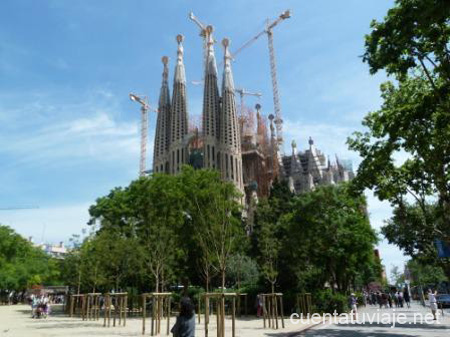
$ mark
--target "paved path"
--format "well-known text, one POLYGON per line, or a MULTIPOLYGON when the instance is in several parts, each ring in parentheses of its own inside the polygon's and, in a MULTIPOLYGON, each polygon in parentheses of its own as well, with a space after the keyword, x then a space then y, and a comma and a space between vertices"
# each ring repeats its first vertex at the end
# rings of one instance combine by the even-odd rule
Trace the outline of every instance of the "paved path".
POLYGON ((429 324, 424 322, 420 323, 420 320, 416 318, 416 322, 414 324, 414 316, 419 314, 424 315, 431 313, 430 308, 414 304, 409 308, 387 309, 378 310, 376 307, 368 307, 360 311, 360 313, 367 313, 366 317, 379 313, 389 313, 390 320, 381 319, 389 315, 380 316, 380 320, 378 323, 370 324, 366 321, 366 323, 346 324, 336 324, 330 323, 317 325, 313 328, 298 334, 290 334, 290 336, 305 336, 328 337, 396 337, 400 336, 411 337, 450 337, 450 310, 444 310, 444 317, 440 316, 438 321, 433 321, 429 324), (397 323, 393 328, 393 312, 397 315, 403 314, 406 318, 406 322, 401 324, 397 323))
MULTIPOLYGON (((23 305, 15 305, 13 306, 0 306, 0 337, 80 337, 101 336, 105 337, 128 336, 142 336, 142 320, 139 318, 127 318, 127 327, 103 328, 103 320, 97 321, 83 321, 79 318, 71 318, 64 315, 52 315, 46 319, 32 319, 30 316, 30 310, 29 306, 23 305)), ((286 328, 277 330, 267 329, 263 329, 263 324, 262 319, 257 319, 253 317, 249 318, 236 319, 236 337, 266 337, 287 335, 285 333, 292 333, 310 325, 311 324, 297 325, 291 324, 288 318, 285 320, 286 328)), ((216 330, 215 317, 211 317, 211 320, 209 337, 216 337, 216 330)), ((196 337, 204 337, 204 324, 196 324, 196 337)), ((226 337, 231 336, 231 322, 227 318, 226 325, 227 330, 226 337)), ((146 336, 150 335, 150 320, 147 318, 147 325, 146 336)), ((165 331, 166 325, 166 321, 162 321, 162 330, 165 331)), ((170 323, 171 327, 174 323, 176 318, 172 317, 170 323)))

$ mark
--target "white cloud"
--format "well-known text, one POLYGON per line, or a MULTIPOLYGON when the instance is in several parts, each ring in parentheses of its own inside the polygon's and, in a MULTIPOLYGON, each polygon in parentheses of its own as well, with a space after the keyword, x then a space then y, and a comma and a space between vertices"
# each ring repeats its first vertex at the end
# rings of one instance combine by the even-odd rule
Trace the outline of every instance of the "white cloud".
POLYGON ((20 234, 26 237, 32 236, 35 243, 67 241, 72 234, 79 234, 82 228, 85 228, 89 217, 88 210, 90 203, 59 206, 55 206, 38 209, 2 211, 0 215, 0 224, 9 226, 13 228, 20 234))
POLYGON ((357 154, 349 150, 346 144, 347 137, 350 135, 353 129, 349 127, 319 122, 315 123, 310 121, 304 122, 300 120, 294 122, 288 119, 284 121, 284 138, 285 140, 284 149, 286 153, 291 153, 291 141, 295 140, 300 151, 305 150, 308 146, 308 140, 310 136, 313 139, 317 148, 325 154, 333 158, 336 154, 341 158, 349 159, 360 162, 357 154))
POLYGON ((0 131, 4 128, 0 135, 0 144, 4 144, 0 149, 0 154, 14 156, 14 164, 25 164, 35 166, 52 166, 99 160, 105 161, 112 160, 135 159, 139 154, 139 120, 119 120, 116 116, 120 115, 119 110, 112 94, 103 90, 96 93, 101 99, 88 98, 77 103, 71 103, 55 102, 50 99, 41 97, 25 105, 25 109, 21 110, 16 109, 15 116, 8 117, 8 110, 0 108, 0 115, 10 119, 0 127, 0 131))

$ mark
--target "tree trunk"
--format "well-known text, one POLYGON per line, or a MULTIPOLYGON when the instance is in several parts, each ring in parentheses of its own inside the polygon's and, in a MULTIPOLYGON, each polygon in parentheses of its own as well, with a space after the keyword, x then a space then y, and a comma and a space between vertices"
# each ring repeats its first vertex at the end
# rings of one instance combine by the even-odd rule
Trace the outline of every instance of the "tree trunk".
POLYGON ((241 257, 239 254, 238 262, 238 266, 237 281, 237 286, 239 292, 240 287, 241 279, 240 281, 241 277, 241 257))
POLYGON ((155 292, 158 293, 159 291, 159 272, 157 272, 155 278, 155 292))
POLYGON ((81 270, 80 268, 78 275, 78 282, 77 293, 79 296, 80 292, 81 278, 81 270))
POLYGON ((225 288, 225 278, 226 272, 225 274, 225 269, 223 268, 221 272, 222 278, 222 292, 224 292, 225 288))

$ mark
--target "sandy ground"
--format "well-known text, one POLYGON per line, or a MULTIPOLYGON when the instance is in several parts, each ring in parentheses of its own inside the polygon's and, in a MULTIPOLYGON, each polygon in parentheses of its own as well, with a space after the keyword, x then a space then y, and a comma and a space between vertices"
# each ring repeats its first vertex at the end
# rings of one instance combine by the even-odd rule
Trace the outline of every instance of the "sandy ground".
MULTIPOLYGON (((0 306, 0 337, 35 337, 62 336, 66 337, 77 336, 142 336, 142 319, 136 318, 128 318, 126 327, 103 327, 103 321, 102 317, 99 321, 83 321, 79 318, 71 318, 56 312, 46 319, 31 319, 29 306, 21 305, 16 305, 12 306, 0 306)), ((290 323, 289 319, 285 319, 285 329, 274 330, 268 328, 264 329, 262 319, 251 318, 236 319, 236 337, 257 337, 261 336, 280 337, 285 336, 291 332, 299 331, 309 326, 307 325, 294 325, 290 323)), ((211 317, 209 328, 209 337, 216 337, 215 321, 215 317, 211 317)), ((202 316, 202 322, 196 326, 196 336, 205 336, 203 320, 202 316)), ((226 337, 231 336, 231 321, 227 320, 226 324, 227 328, 226 337)), ((146 336, 150 335, 150 319, 146 320, 146 336)), ((165 336, 166 325, 165 319, 162 323, 162 336, 165 336)), ((176 320, 172 316, 170 324, 172 326, 176 320)))

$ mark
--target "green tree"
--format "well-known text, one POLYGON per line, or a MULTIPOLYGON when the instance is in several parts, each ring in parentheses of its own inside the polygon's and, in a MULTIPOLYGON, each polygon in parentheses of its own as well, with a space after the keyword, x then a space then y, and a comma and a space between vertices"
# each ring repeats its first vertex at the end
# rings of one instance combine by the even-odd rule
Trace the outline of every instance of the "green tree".
MULTIPOLYGON (((114 189, 106 196, 98 199, 90 209, 91 225, 98 224, 99 228, 92 240, 94 250, 91 254, 101 260, 100 267, 107 270, 103 273, 112 277, 119 277, 122 281, 114 283, 129 283, 150 282, 156 291, 160 291, 170 282, 187 278, 195 281, 199 280, 199 269, 206 273, 206 283, 208 287, 212 275, 215 271, 221 275, 221 283, 224 287, 228 256, 235 252, 243 234, 240 218, 240 196, 233 184, 223 182, 216 171, 196 170, 186 166, 178 176, 158 174, 133 181, 128 187, 114 189)), ((82 246, 88 251, 86 241, 82 246)))
POLYGON ((411 285, 415 286, 419 286, 432 284, 436 284, 447 280, 445 273, 441 267, 430 264, 423 263, 419 260, 412 259, 408 261, 407 266, 409 273, 411 281, 411 285))
POLYGON ((293 196, 286 181, 280 181, 276 180, 273 184, 268 198, 260 200, 255 213, 254 229, 252 235, 252 254, 258 262, 261 272, 265 279, 271 286, 271 290, 275 292, 275 286, 281 283, 287 288, 290 288, 290 284, 291 276, 289 268, 290 262, 286 254, 285 246, 287 237, 287 233, 286 226, 280 221, 284 215, 291 212, 293 196), (281 272, 282 277, 279 277, 281 272))
MULTIPOLYGON (((381 200, 387 200, 401 212, 406 211, 408 198, 415 200, 422 213, 422 220, 435 236, 445 238, 449 236, 450 230, 444 218, 445 213, 448 208, 447 199, 450 195, 448 166, 450 162, 450 113, 442 109, 437 102, 427 96, 433 95, 429 84, 424 77, 407 78, 396 87, 391 83, 387 83, 382 86, 382 96, 384 100, 381 110, 371 113, 365 117, 363 124, 370 130, 364 133, 355 132, 353 138, 349 139, 349 144, 351 149, 359 152, 363 160, 358 169, 358 173, 353 183, 358 189, 371 188, 381 200), (429 213, 429 200, 433 197, 438 199, 437 210, 432 217, 429 213), (407 158, 402 164, 395 160, 395 155, 403 154, 407 158)), ((406 220, 407 213, 403 213, 406 220)))
POLYGON ((38 284, 55 285, 60 283, 60 273, 58 261, 50 257, 38 247, 34 247, 31 243, 18 234, 14 232, 14 230, 7 226, 0 225, 0 289, 19 290, 23 290, 32 285, 38 284))
POLYGON ((155 286, 155 291, 158 292, 163 289, 173 273, 174 263, 180 254, 179 241, 177 234, 182 228, 184 221, 182 210, 182 194, 179 188, 177 177, 160 174, 152 176, 152 179, 141 179, 131 184, 129 191, 131 194, 131 201, 135 208, 134 212, 136 231, 139 240, 141 251, 141 257, 144 262, 145 267, 154 278, 155 286))
POLYGON ((257 239, 257 251, 259 264, 262 274, 271 286, 272 293, 275 293, 275 287, 279 274, 279 264, 281 249, 283 248, 282 241, 283 238, 279 235, 279 225, 278 218, 270 204, 269 201, 262 199, 257 208, 256 221, 257 225, 255 227, 254 234, 257 239))
POLYGON ((237 248, 237 244, 240 238, 243 234, 243 227, 240 219, 241 213, 241 206, 239 201, 242 197, 232 183, 227 182, 223 182, 217 172, 213 172, 213 174, 208 181, 208 188, 204 189, 199 186, 192 195, 192 212, 190 215, 195 226, 195 236, 202 251, 202 256, 220 276, 220 283, 223 290, 225 287, 226 279, 227 263, 230 257, 237 248))
POLYGON ((298 289, 303 290, 321 289, 326 284, 340 292, 344 292, 356 285, 356 279, 362 275, 366 276, 363 282, 366 284, 379 278, 379 269, 374 254, 374 246, 377 241, 376 233, 372 229, 367 215, 365 198, 361 195, 356 197, 350 193, 347 184, 342 184, 335 186, 324 186, 310 192, 301 194, 294 198, 292 211, 283 217, 284 225, 289 233, 284 247, 289 247, 287 257, 290 262, 290 273, 296 276, 298 289))
POLYGON ((150 274, 155 291, 159 291, 166 281, 167 276, 172 274, 172 264, 178 253, 176 233, 181 228, 182 216, 179 206, 180 194, 175 177, 166 175, 156 175, 151 178, 142 178, 133 182, 127 188, 116 188, 108 195, 97 200, 96 204, 90 208, 91 219, 89 224, 99 223, 100 228, 94 240, 94 247, 103 267, 107 266, 111 278, 115 279, 114 283, 117 288, 123 279, 132 279, 136 269, 146 279, 150 274))
POLYGON ((244 286, 249 286, 254 285, 258 282, 259 276, 258 266, 256 262, 248 256, 239 253, 231 255, 228 261, 227 271, 227 276, 230 280, 230 284, 237 288, 238 290, 244 286))
POLYGON ((383 230, 390 242, 395 243, 410 254, 423 254, 429 256, 434 237, 450 241, 450 95, 450 54, 449 50, 450 24, 450 3, 445 0, 397 0, 394 7, 388 11, 387 16, 380 22, 372 21, 372 33, 366 36, 366 49, 363 60, 369 64, 371 74, 383 70, 396 78, 397 84, 387 82, 381 86, 381 94, 384 102, 379 110, 368 114, 362 123, 369 131, 355 133, 348 141, 350 148, 358 152, 363 159, 353 185, 360 191, 366 188, 372 189, 381 200, 387 200, 394 206, 394 217, 383 230), (416 245, 412 237, 414 233, 419 234, 416 245), (403 161, 396 160, 399 155, 407 159, 403 161), (415 201, 412 206, 410 200, 415 201))
MULTIPOLYGON (((419 67, 430 77, 433 72, 448 83, 450 79, 450 54, 448 46, 450 34, 449 20, 450 14, 450 3, 446 0, 396 0, 393 8, 389 10, 383 21, 379 22, 373 20, 371 24, 372 32, 366 36, 365 51, 363 60, 369 64, 371 74, 383 69, 390 75, 394 75, 400 79, 407 75, 409 70, 419 67)), ((433 80, 429 78, 431 85, 433 80)))
POLYGON ((394 282, 393 284, 397 286, 399 286, 404 283, 405 279, 404 274, 400 271, 398 266, 393 266, 391 270, 390 277, 390 279, 394 282))

